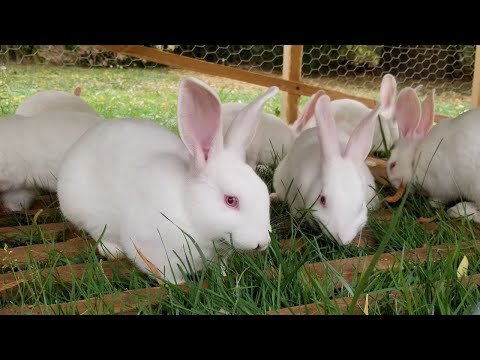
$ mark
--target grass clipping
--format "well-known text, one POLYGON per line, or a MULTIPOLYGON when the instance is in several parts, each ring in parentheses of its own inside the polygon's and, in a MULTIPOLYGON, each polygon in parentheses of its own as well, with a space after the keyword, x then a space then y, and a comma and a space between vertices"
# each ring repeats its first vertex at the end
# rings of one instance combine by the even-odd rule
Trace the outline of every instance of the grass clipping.
POLYGON ((159 270, 149 261, 132 241, 132 243, 136 251, 140 257, 144 262, 153 274, 154 274, 158 277, 155 278, 157 282, 161 285, 165 284, 164 283, 161 279, 161 274, 159 270))

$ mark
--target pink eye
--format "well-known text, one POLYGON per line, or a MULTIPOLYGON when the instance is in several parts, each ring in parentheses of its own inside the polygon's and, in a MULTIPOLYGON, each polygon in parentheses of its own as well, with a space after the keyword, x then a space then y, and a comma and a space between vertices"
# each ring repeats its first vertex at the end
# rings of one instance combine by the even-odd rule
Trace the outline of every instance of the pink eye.
POLYGON ((320 200, 321 205, 322 205, 324 208, 326 204, 326 200, 325 196, 322 195, 319 200, 320 200))
POLYGON ((393 161, 390 165, 390 170, 393 170, 395 168, 396 164, 395 160, 394 163, 393 161))
POLYGON ((225 195, 224 198, 225 203, 230 207, 234 208, 238 208, 239 202, 238 198, 235 196, 233 196, 225 195))

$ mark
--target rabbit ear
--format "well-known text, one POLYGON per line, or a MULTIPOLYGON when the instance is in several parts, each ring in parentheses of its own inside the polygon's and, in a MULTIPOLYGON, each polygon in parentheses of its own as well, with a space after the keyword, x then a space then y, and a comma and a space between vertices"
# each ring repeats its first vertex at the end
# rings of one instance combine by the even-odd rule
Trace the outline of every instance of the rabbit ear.
POLYGON ((395 77, 387 73, 382 80, 380 91, 380 103, 382 104, 381 115, 386 118, 392 118, 394 113, 397 88, 397 83, 395 77))
POLYGON ((317 127, 316 127, 322 152, 322 155, 325 160, 332 159, 341 156, 340 147, 336 125, 332 111, 330 99, 327 95, 323 95, 318 100, 315 106, 315 115, 317 127))
POLYGON ((400 136, 403 138, 412 136, 419 122, 421 114, 421 106, 418 98, 414 89, 407 87, 402 90, 399 95, 397 101, 395 113, 395 118, 399 128, 400 136))
POLYGON ((299 118, 293 123, 292 128, 295 132, 295 133, 299 134, 302 132, 304 127, 308 121, 310 119, 314 116, 315 106, 319 98, 323 95, 325 95, 325 91, 320 90, 314 94, 309 100, 305 106, 299 118))
POLYGON ((222 150, 223 144, 221 114, 221 104, 214 90, 198 79, 191 77, 187 77, 181 81, 179 89, 177 110, 178 116, 178 125, 181 138, 190 153, 193 157, 195 169, 201 169, 214 154, 222 150))
POLYGON ((77 87, 73 90, 75 91, 73 92, 75 96, 80 96, 81 94, 81 87, 77 87))
POLYGON ((435 112, 434 110, 435 106, 435 89, 433 89, 427 96, 422 104, 421 109, 421 118, 415 131, 418 134, 425 136, 431 128, 433 124, 434 120, 435 112))
POLYGON ((364 162, 372 147, 375 128, 376 121, 382 105, 378 104, 375 109, 369 112, 365 118, 357 125, 351 134, 343 155, 345 158, 349 158, 359 164, 364 162))
POLYGON ((418 86, 414 88, 415 91, 418 95, 418 91, 419 92, 423 89, 423 85, 421 84, 419 85, 418 86))
POLYGON ((235 118, 227 131, 225 135, 225 146, 230 150, 232 150, 237 153, 244 159, 246 155, 246 150, 254 138, 258 123, 262 116, 263 112, 263 108, 266 102, 279 92, 279 88, 275 86, 271 87, 263 94, 242 109, 235 118))

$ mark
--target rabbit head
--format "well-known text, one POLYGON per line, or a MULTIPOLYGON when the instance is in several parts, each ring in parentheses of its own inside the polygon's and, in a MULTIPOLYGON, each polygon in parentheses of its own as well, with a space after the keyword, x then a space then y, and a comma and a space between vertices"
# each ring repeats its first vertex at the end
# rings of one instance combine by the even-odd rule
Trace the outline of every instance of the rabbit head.
POLYGON ((387 174, 392 185, 398 188, 402 182, 405 185, 412 179, 415 166, 417 149, 420 142, 427 135, 433 124, 434 118, 434 112, 435 90, 432 90, 421 105, 414 88, 408 87, 402 90, 398 96, 395 113, 395 117, 399 128, 399 140, 395 143, 390 157, 387 163, 387 174))
POLYGON ((312 182, 312 188, 305 192, 312 198, 305 199, 307 205, 313 204, 312 208, 312 216, 316 223, 328 231, 337 242, 342 245, 348 245, 366 224, 368 211, 367 206, 367 185, 364 173, 366 165, 365 160, 369 153, 372 144, 376 118, 380 110, 380 104, 366 116, 352 132, 345 147, 342 147, 338 135, 329 97, 325 95, 318 100, 315 109, 317 135, 319 139, 321 157, 318 171, 318 181, 312 182))
POLYGON ((179 131, 182 139, 191 156, 191 172, 185 194, 187 206, 191 212, 190 217, 200 231, 208 237, 220 237, 235 248, 241 250, 263 250, 268 247, 270 240, 269 194, 267 187, 251 167, 246 164, 246 151, 254 136, 258 122, 261 117, 264 104, 280 90, 276 87, 272 87, 243 109, 236 117, 226 134, 222 137, 221 103, 215 91, 199 80, 189 77, 181 82, 179 90, 178 107, 179 131))

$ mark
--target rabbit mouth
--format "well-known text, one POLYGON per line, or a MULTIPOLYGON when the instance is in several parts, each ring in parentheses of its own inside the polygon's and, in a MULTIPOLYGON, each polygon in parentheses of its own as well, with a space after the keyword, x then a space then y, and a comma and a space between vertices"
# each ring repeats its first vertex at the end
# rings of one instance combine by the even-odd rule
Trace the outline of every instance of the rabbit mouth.
MULTIPOLYGON (((261 242, 252 246, 242 244, 242 242, 240 239, 240 243, 234 241, 233 233, 229 232, 222 237, 218 239, 218 243, 224 246, 218 247, 227 252, 230 250, 235 249, 241 251, 248 251, 257 250, 262 251, 269 247, 269 242, 265 243, 261 242)), ((238 242, 238 237, 237 240, 238 242)), ((249 244, 252 245, 254 244, 249 244)))
POLYGON ((233 238, 233 234, 231 232, 227 233, 218 239, 218 242, 221 246, 221 248, 227 247, 230 248, 234 248, 233 238))

